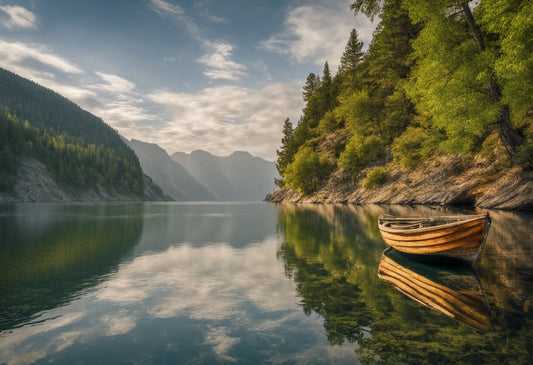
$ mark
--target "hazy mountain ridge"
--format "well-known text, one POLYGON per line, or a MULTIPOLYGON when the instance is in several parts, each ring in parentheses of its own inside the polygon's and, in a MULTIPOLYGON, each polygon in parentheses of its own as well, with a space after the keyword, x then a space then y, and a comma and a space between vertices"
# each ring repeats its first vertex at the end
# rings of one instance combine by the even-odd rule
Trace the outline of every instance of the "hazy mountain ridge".
POLYGON ((206 151, 196 150, 189 154, 178 152, 171 155, 171 158, 179 163, 183 166, 215 196, 216 200, 234 200, 251 201, 264 199, 265 195, 274 190, 274 179, 279 177, 276 169, 274 163, 252 155, 244 151, 237 151, 228 156, 215 156, 206 151))
POLYGON ((215 200, 213 195, 207 190, 205 186, 189 173, 183 166, 171 159, 164 149, 155 144, 132 139, 129 144, 137 155, 140 161, 143 171, 155 181, 163 190, 163 191, 174 199, 179 201, 188 200, 215 200))
POLYGON ((266 195, 274 190, 274 179, 278 177, 274 163, 252 155, 243 151, 237 151, 228 156, 216 156, 206 151, 198 150, 189 153, 177 152, 169 156, 166 151, 156 144, 133 140, 128 143, 133 149, 140 160, 143 171, 155 181, 163 190, 167 194, 176 200, 197 201, 262 201, 266 195))

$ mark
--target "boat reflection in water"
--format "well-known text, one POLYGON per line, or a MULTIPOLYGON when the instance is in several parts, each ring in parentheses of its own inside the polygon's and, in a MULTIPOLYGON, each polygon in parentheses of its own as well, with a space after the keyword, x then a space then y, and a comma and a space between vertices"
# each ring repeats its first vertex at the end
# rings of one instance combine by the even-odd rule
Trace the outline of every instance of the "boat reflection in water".
POLYGON ((429 265, 414 259, 407 254, 402 253, 392 248, 388 248, 384 251, 379 264, 378 271, 379 278, 391 284, 402 293, 426 306, 441 312, 469 326, 482 333, 486 333, 490 327, 490 311, 477 274, 471 265, 442 265, 435 264, 429 265))

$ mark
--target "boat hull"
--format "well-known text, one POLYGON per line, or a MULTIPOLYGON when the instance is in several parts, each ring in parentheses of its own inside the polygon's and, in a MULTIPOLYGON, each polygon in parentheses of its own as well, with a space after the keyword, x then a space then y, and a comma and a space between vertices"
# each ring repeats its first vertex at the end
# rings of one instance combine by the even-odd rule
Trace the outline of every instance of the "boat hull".
MULTIPOLYGON (((442 257, 462 260, 472 263, 477 260, 484 244, 490 225, 490 218, 488 214, 487 215, 469 217, 463 220, 436 226, 422 227, 423 219, 419 219, 421 223, 394 226, 393 218, 379 217, 379 228, 383 239, 390 246, 404 253, 419 255, 423 258, 442 257)), ((412 222, 416 222, 416 218, 413 218, 412 222)), ((406 220, 401 221, 411 223, 406 220)))

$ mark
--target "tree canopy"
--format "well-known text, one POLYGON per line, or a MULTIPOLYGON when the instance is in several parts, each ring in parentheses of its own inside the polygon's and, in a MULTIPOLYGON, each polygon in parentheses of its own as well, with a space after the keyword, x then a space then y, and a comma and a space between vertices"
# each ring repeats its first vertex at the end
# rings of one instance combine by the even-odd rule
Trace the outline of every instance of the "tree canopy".
MULTIPOLYGON (((355 29, 349 34, 338 72, 333 76, 326 61, 321 77, 309 73, 303 92, 305 104, 302 116, 295 128, 289 143, 285 136, 279 154, 293 156, 315 154, 313 161, 328 160, 328 172, 341 168, 355 177, 368 167, 386 165, 391 161, 411 170, 435 154, 457 153, 470 154, 482 153, 481 147, 485 141, 495 141, 495 135, 513 163, 533 164, 533 40, 533 6, 530 1, 506 0, 471 2, 416 0, 357 0, 350 7, 371 17, 378 16, 380 20, 366 51, 355 29)), ((296 158, 290 157, 281 176, 289 171, 293 174, 290 186, 308 194, 320 188, 328 179, 328 174, 322 173, 311 190, 294 177, 296 158)))
POLYGON ((60 184, 78 191, 85 191, 102 187, 133 196, 141 196, 143 191, 143 173, 138 158, 117 132, 101 120, 54 92, 0 68, 0 148, 2 152, 0 159, 0 191, 9 191, 13 186, 14 182, 13 176, 17 169, 22 156, 32 156, 42 162, 60 184))

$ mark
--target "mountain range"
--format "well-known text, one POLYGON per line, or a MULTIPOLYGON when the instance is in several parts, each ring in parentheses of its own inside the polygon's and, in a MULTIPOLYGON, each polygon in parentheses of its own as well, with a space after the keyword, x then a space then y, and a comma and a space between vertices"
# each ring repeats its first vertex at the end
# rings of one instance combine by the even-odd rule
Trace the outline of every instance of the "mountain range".
POLYGON ((197 150, 190 153, 177 152, 170 156, 158 145, 135 140, 131 140, 129 144, 138 156, 144 172, 170 196, 176 200, 235 201, 254 201, 263 200, 266 195, 275 189, 274 179, 279 177, 274 163, 252 155, 247 152, 237 151, 228 156, 221 157, 202 150, 197 150))
POLYGON ((102 120, 55 92, 6 70, 0 68, 0 201, 81 201, 126 200, 237 201, 263 200, 266 195, 274 190, 274 178, 278 177, 274 163, 251 155, 246 152, 235 152, 229 156, 219 157, 204 151, 195 151, 189 154, 179 152, 169 156, 166 151, 157 145, 136 140, 128 141, 102 120))

